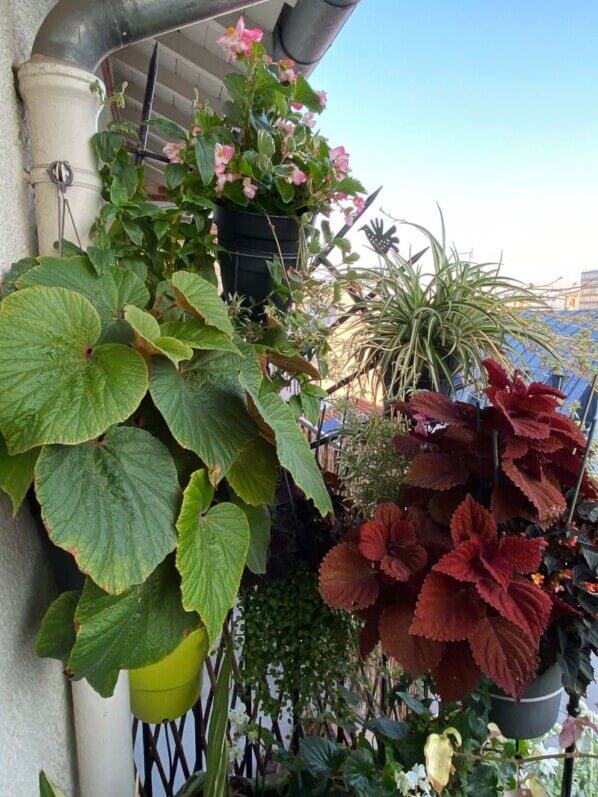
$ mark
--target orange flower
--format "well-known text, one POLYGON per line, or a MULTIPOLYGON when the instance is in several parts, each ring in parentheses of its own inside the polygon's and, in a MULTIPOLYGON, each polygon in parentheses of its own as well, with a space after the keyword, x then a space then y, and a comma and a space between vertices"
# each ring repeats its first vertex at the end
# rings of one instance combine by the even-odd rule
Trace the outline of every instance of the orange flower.
POLYGON ((545 580, 544 575, 541 574, 536 572, 531 575, 532 580, 537 586, 541 586, 545 580))

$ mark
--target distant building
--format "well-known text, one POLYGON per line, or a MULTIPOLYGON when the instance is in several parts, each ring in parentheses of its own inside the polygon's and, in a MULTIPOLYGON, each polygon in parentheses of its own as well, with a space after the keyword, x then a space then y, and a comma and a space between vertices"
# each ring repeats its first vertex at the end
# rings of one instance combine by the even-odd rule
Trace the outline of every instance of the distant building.
POLYGON ((581 274, 581 281, 579 294, 579 309, 584 310, 598 310, 598 269, 583 271, 581 274))
POLYGON ((565 310, 578 310, 580 307, 580 288, 576 288, 565 294, 564 307, 565 310))

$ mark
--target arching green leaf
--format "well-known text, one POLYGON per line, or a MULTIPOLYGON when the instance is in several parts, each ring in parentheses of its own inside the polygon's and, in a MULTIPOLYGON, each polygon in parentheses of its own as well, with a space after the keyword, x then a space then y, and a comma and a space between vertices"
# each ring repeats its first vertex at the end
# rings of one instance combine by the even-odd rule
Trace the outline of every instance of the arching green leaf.
POLYGON ((226 334, 212 326, 208 325, 199 318, 190 318, 180 321, 167 321, 160 326, 161 335, 175 338, 186 343, 195 349, 206 350, 220 350, 238 354, 239 350, 226 334))
POLYGON ((250 532, 250 541, 246 564, 249 570, 257 574, 265 574, 267 565, 270 540, 271 518, 268 507, 264 505, 256 506, 251 506, 238 498, 233 501, 243 511, 248 521, 250 532))
POLYGON ((142 582, 176 545, 174 526, 180 498, 180 492, 175 465, 166 447, 147 431, 132 427, 117 427, 110 429, 101 443, 91 442, 72 447, 56 446, 44 448, 36 466, 35 477, 36 493, 42 509, 43 518, 51 538, 58 545, 73 554, 81 570, 89 575, 109 593, 119 593, 131 586, 142 582))
POLYGON ((39 793, 40 797, 65 797, 64 792, 49 780, 45 773, 42 770, 39 775, 39 793))
POLYGON ((12 456, 8 453, 5 442, 0 435, 0 489, 10 497, 13 508, 13 516, 16 515, 32 482, 35 465, 40 452, 40 448, 35 448, 17 455, 12 456))
POLYGON ((173 436, 182 447, 193 450, 209 468, 220 475, 224 476, 245 445, 257 435, 257 431, 247 412, 244 393, 237 379, 239 358, 225 354, 204 352, 196 354, 192 362, 178 370, 168 360, 160 358, 154 361, 151 375, 150 390, 153 401, 166 421, 173 436))
POLYGON ((226 473, 227 480, 237 495, 250 505, 273 504, 279 466, 278 459, 275 448, 261 437, 256 436, 246 444, 237 458, 226 473))
POLYGON ((257 353, 246 346, 242 349, 246 353, 240 378, 241 383, 253 401, 256 410, 264 421, 272 430, 275 436, 277 453, 280 464, 290 472, 295 482, 313 502, 323 515, 333 511, 331 500, 318 465, 305 436, 297 424, 292 410, 285 402, 270 383, 263 379, 257 353))
POLYGON ((208 510, 206 505, 209 495, 207 491, 208 475, 204 469, 194 473, 184 494, 182 507, 177 523, 179 535, 176 562, 182 577, 182 587, 183 604, 186 609, 198 612, 205 626, 211 647, 216 642, 227 614, 232 607, 238 590, 249 547, 250 533, 246 516, 240 508, 230 503, 220 503, 208 510))
POLYGON ((102 330, 99 314, 84 296, 69 290, 39 286, 16 291, 0 304, 0 426, 10 453, 21 453, 38 445, 51 443, 74 444, 95 438, 111 426, 128 418, 136 409, 147 390, 148 379, 145 361, 138 352, 118 344, 96 344, 102 330))
POLYGON ((174 273, 171 279, 171 283, 179 306, 200 317, 209 325, 215 327, 232 338, 234 333, 227 311, 226 306, 218 294, 216 287, 199 276, 188 271, 181 270, 174 273))
POLYGON ((36 654, 40 657, 57 659, 66 664, 76 640, 75 625, 75 613, 81 594, 79 590, 63 592, 49 607, 42 621, 35 643, 36 654))
POLYGON ((75 615, 77 631, 76 640, 67 665, 74 678, 79 679, 85 677, 101 696, 106 697, 112 695, 120 669, 134 669, 159 661, 173 651, 199 624, 198 615, 184 611, 181 601, 180 580, 170 556, 166 561, 159 565, 146 582, 117 596, 108 594, 87 578, 75 615))
POLYGON ((160 327, 156 319, 149 313, 132 305, 126 305, 125 310, 125 319, 133 329, 137 348, 149 354, 160 354, 166 356, 177 366, 180 361, 192 359, 193 351, 190 345, 173 337, 162 336, 160 327))

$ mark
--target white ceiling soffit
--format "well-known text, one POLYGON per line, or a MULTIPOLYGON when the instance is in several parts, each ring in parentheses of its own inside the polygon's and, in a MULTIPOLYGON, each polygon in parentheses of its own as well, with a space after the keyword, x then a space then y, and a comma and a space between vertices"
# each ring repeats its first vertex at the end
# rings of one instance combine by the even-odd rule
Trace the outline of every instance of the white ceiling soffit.
MULTIPOLYGON (((227 63, 217 41, 228 26, 235 25, 240 13, 225 15, 121 49, 110 56, 114 85, 117 90, 124 81, 128 83, 125 93, 126 105, 120 117, 139 127, 150 58, 155 44, 158 43, 158 72, 152 116, 168 118, 186 128, 190 121, 194 96, 197 88, 200 100, 208 100, 215 110, 220 110, 226 97, 223 79, 236 66, 227 63)), ((293 7, 303 0, 267 0, 250 8, 244 15, 246 24, 251 27, 260 27, 264 32, 263 44, 270 53, 273 48, 273 32, 285 6, 293 7)), ((148 158, 145 162, 150 193, 159 194, 163 182, 162 173, 163 165, 148 158)), ((150 151, 160 153, 166 141, 155 128, 150 128, 147 147, 150 151)))

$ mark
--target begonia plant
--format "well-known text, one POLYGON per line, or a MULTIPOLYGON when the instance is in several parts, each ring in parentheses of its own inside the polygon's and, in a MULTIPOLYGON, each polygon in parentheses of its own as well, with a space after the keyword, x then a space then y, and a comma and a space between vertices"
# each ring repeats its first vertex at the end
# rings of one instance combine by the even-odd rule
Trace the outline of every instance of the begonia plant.
POLYGON ((184 182, 186 189, 207 195, 223 203, 244 207, 259 213, 299 217, 304 214, 327 213, 335 207, 341 208, 349 223, 364 205, 364 189, 360 182, 350 175, 349 156, 343 146, 332 147, 317 128, 317 117, 326 107, 326 92, 313 90, 304 76, 296 71, 293 60, 272 61, 261 43, 263 32, 257 28, 246 28, 242 17, 235 27, 229 28, 218 41, 231 65, 231 72, 224 80, 229 99, 224 103, 222 113, 217 112, 206 103, 197 106, 188 132, 170 122, 155 120, 150 122, 175 140, 164 148, 171 162, 165 169, 167 186, 173 188, 184 182))

